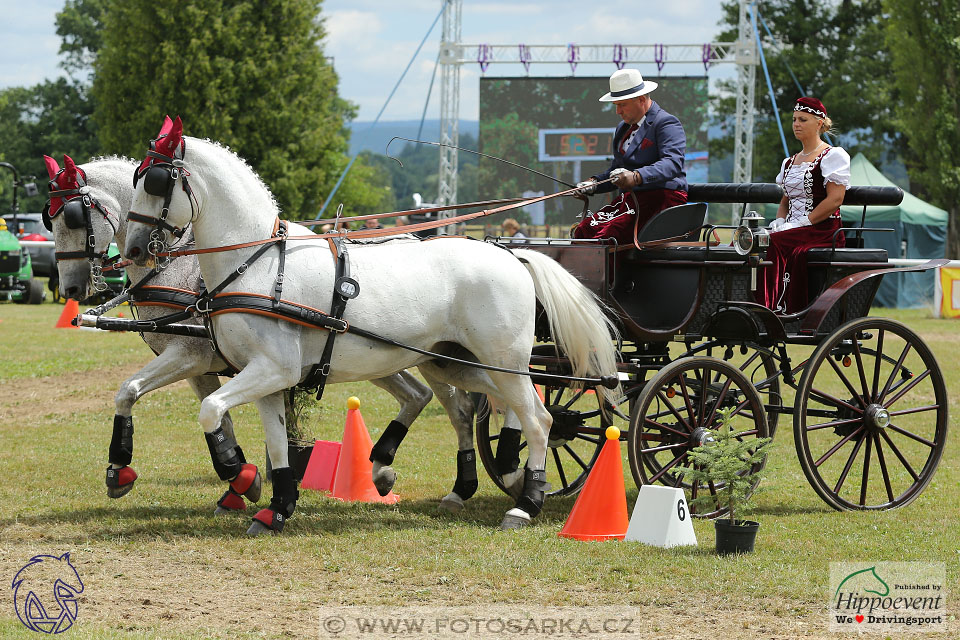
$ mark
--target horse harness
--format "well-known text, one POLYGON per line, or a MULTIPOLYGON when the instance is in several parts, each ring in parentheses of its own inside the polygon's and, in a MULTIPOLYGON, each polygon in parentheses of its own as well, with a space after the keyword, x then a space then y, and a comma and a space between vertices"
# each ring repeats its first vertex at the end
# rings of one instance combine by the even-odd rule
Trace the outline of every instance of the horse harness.
POLYGON ((87 184, 83 170, 78 168, 76 175, 76 184, 74 188, 60 189, 57 180, 66 169, 61 169, 49 182, 48 199, 42 213, 42 222, 47 231, 52 231, 52 221, 57 215, 63 214, 65 226, 69 229, 85 229, 84 250, 76 251, 55 251, 54 256, 56 261, 79 259, 88 259, 91 263, 95 287, 99 290, 104 290, 96 284, 102 281, 102 268, 120 259, 119 255, 112 259, 108 257, 109 244, 100 252, 96 252, 96 239, 93 231, 91 211, 96 209, 112 228, 115 236, 117 228, 105 207, 95 198, 90 195, 90 188, 87 184), (52 199, 62 199, 62 204, 54 211, 50 212, 52 199))

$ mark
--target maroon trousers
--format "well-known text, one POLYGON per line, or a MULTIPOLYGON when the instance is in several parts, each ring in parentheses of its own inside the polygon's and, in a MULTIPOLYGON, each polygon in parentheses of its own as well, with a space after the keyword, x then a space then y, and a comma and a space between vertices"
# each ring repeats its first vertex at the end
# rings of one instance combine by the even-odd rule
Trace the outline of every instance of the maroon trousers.
MULTIPOLYGON (((762 285, 756 292, 757 302, 779 313, 791 314, 801 310, 809 304, 807 269, 807 250, 814 247, 831 247, 833 240, 833 234, 841 225, 839 218, 829 218, 817 224, 771 234, 767 257, 771 264, 762 268, 762 285)), ((845 247, 845 239, 842 233, 837 236, 837 247, 845 247)))
POLYGON ((615 238, 620 245, 633 245, 636 234, 656 214, 669 207, 685 204, 687 200, 687 193, 683 191, 659 189, 644 191, 637 191, 627 194, 624 200, 626 207, 634 208, 637 213, 621 215, 604 224, 590 225, 592 218, 584 217, 573 231, 573 238, 615 238))

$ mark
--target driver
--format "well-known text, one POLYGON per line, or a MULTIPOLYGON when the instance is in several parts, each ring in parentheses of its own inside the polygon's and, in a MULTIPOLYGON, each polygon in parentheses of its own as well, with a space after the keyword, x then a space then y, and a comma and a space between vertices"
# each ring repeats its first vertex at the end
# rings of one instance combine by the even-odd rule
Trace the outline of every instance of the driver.
POLYGON ((609 80, 610 91, 600 98, 600 102, 613 102, 617 113, 622 119, 613 136, 614 157, 609 169, 577 185, 581 194, 615 191, 613 184, 595 185, 599 181, 616 176, 615 185, 621 192, 613 202, 596 213, 584 217, 571 233, 573 238, 614 238, 621 244, 633 244, 636 233, 657 213, 669 207, 685 204, 687 200, 687 184, 684 167, 686 137, 679 119, 664 110, 648 95, 658 87, 657 82, 645 81, 636 69, 622 69, 613 73, 609 80))

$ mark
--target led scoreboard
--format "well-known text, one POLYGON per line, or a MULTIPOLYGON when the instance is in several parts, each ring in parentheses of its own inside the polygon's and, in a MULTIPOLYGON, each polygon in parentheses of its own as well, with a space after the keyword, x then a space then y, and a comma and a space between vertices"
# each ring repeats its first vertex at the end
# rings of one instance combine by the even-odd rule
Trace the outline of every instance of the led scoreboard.
POLYGON ((601 128, 539 129, 538 159, 542 162, 573 161, 600 161, 612 157, 612 147, 613 127, 601 128))

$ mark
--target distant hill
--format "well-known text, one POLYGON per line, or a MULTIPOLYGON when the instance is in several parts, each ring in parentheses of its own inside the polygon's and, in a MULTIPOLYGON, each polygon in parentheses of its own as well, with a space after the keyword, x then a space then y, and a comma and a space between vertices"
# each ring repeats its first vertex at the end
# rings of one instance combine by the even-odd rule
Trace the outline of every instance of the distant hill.
MULTIPOLYGON (((367 150, 384 155, 386 146, 392 137, 399 136, 410 138, 416 138, 420 123, 419 119, 405 121, 381 121, 371 130, 372 121, 357 121, 349 124, 351 131, 350 152, 351 156, 363 150, 367 150)), ((440 121, 436 119, 424 121, 421 139, 427 141, 437 141, 439 137, 440 121)), ((478 136, 479 121, 459 120, 459 135, 470 134, 475 140, 478 136)), ((391 146, 391 152, 400 150, 405 143, 398 141, 391 146)))

